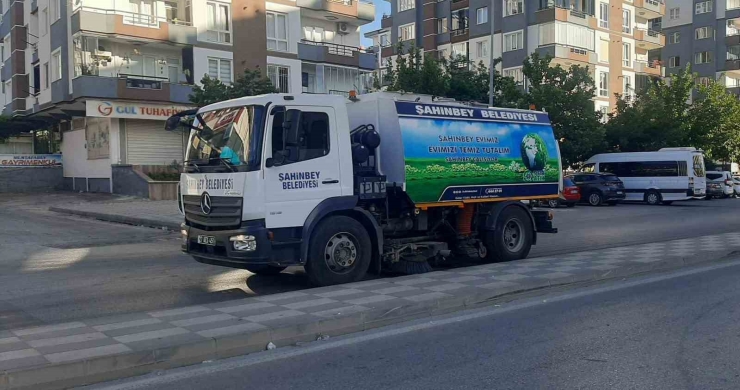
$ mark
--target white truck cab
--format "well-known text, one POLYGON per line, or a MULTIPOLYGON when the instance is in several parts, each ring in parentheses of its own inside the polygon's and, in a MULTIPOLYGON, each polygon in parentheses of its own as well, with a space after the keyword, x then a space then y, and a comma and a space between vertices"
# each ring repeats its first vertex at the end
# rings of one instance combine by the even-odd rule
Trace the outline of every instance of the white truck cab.
POLYGON ((305 265, 310 280, 319 286, 359 280, 369 269, 380 272, 381 266, 403 272, 429 271, 429 260, 442 261, 460 254, 506 261, 526 257, 539 232, 555 232, 547 212, 533 211, 519 200, 557 198, 561 180, 559 152, 546 113, 531 111, 475 108, 453 103, 437 104, 430 96, 376 93, 349 100, 341 96, 274 94, 234 99, 173 116, 166 125, 170 131, 183 126, 191 131, 180 187, 180 205, 185 217, 182 230, 183 250, 202 263, 247 269, 262 274, 277 273, 291 265, 305 265), (521 137, 512 139, 510 129, 526 128, 521 137))

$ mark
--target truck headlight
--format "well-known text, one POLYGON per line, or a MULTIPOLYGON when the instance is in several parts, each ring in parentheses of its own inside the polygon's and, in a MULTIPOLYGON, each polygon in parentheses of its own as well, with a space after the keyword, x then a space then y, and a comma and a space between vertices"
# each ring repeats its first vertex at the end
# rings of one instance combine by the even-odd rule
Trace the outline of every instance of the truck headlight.
POLYGON ((239 235, 235 236, 229 237, 229 241, 233 243, 234 250, 239 251, 245 251, 249 252, 257 250, 257 243, 255 237, 250 235, 239 235))

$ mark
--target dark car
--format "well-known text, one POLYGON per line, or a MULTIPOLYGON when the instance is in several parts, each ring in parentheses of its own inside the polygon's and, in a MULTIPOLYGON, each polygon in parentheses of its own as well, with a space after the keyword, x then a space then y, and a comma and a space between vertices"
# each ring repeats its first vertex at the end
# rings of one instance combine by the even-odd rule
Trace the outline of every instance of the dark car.
POLYGON ((721 198, 725 196, 723 187, 722 182, 714 181, 707 179, 706 182, 706 195, 705 199, 710 200, 713 198, 721 198))
POLYGON ((606 203, 610 205, 615 205, 620 201, 625 199, 625 191, 623 182, 615 175, 607 173, 577 173, 567 177, 573 180, 573 181, 580 191, 580 200, 594 206, 598 206, 606 203))

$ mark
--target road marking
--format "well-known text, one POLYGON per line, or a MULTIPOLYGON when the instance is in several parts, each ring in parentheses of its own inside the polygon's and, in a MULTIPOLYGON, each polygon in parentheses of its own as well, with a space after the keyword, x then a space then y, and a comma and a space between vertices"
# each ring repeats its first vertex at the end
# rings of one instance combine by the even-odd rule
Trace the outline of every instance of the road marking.
POLYGON ((288 347, 232 358, 201 366, 179 368, 156 374, 151 374, 139 378, 121 380, 110 384, 103 384, 86 387, 90 390, 122 390, 155 389, 159 386, 179 381, 242 368, 272 361, 295 357, 389 337, 401 335, 441 326, 447 325, 538 306, 542 306, 585 296, 620 290, 637 286, 740 265, 740 259, 731 262, 661 275, 641 278, 637 280, 601 287, 587 287, 583 290, 563 293, 542 299, 542 297, 527 298, 520 302, 515 301, 508 307, 490 307, 465 311, 432 319, 417 320, 406 324, 399 324, 355 334, 346 335, 334 340, 317 342, 298 347, 288 347))

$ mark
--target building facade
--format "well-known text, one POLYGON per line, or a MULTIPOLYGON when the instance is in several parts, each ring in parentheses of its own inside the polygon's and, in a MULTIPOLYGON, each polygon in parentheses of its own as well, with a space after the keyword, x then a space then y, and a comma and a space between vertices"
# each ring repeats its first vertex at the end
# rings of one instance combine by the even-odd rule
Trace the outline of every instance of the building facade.
POLYGON ((703 1, 671 0, 662 23, 663 32, 667 38, 667 44, 662 51, 662 61, 666 67, 666 76, 680 71, 690 64, 693 72, 698 73, 697 83, 707 83, 713 79, 727 87, 730 92, 740 96, 740 0, 719 0, 703 1))
POLYGON ((598 88, 595 104, 596 110, 605 114, 616 107, 616 93, 631 96, 637 88, 653 77, 661 77, 663 71, 658 59, 660 50, 665 44, 665 36, 652 28, 654 21, 665 14, 665 6, 661 0, 390 0, 392 14, 382 20, 381 29, 368 34, 381 49, 380 62, 383 66, 397 55, 394 43, 400 41, 412 43, 427 53, 434 53, 438 56, 462 55, 477 63, 490 64, 492 58, 502 58, 497 70, 526 86, 521 64, 527 56, 535 52, 553 57, 553 64, 589 66, 598 88))
POLYGON ((345 93, 365 88, 375 67, 375 56, 360 48, 360 25, 374 21, 375 7, 370 2, 350 0, 0 0, 0 55, 2 59, 0 99, 3 114, 31 130, 51 129, 60 140, 67 188, 85 191, 117 192, 116 173, 132 167, 169 165, 184 160, 184 134, 163 131, 164 120, 175 112, 192 107, 188 99, 192 89, 205 75, 229 84, 246 69, 257 69, 270 78, 282 93, 345 93))

